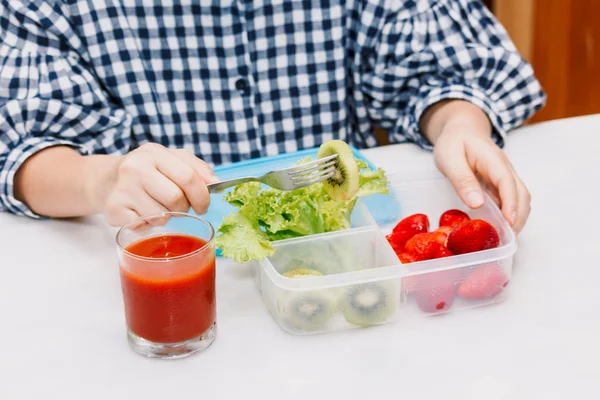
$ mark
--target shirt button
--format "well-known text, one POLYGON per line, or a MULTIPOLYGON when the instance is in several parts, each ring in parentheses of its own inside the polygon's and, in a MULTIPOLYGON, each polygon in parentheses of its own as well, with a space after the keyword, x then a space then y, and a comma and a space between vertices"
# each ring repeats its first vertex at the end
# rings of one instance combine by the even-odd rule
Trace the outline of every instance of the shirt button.
POLYGON ((248 94, 250 87, 249 88, 249 83, 246 79, 240 78, 235 82, 235 86, 238 91, 243 95, 248 94))

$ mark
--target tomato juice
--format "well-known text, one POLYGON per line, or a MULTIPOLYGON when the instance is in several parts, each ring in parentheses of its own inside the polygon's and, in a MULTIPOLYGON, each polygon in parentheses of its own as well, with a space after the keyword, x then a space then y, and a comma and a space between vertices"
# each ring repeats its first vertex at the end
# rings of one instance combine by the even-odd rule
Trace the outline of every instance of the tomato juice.
POLYGON ((185 341, 200 336, 214 324, 216 317, 215 272, 215 253, 213 248, 206 246, 207 242, 197 237, 179 234, 165 234, 146 238, 131 244, 124 249, 129 254, 121 258, 120 271, 125 308, 126 321, 130 331, 143 339, 159 343, 172 343, 185 341))

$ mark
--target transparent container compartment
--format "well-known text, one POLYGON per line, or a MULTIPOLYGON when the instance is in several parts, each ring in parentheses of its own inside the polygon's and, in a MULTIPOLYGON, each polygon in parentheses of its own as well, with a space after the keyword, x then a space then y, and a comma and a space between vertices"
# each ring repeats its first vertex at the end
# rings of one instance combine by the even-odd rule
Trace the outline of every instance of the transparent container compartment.
POLYGON ((358 328, 443 314, 501 302, 508 294, 512 268, 512 257, 517 248, 515 235, 498 208, 488 195, 484 205, 476 210, 470 210, 462 202, 449 182, 437 172, 405 175, 387 175, 396 197, 398 216, 394 222, 379 227, 363 203, 359 201, 352 214, 352 229, 274 242, 275 252, 273 256, 254 264, 254 278, 265 305, 275 320, 284 330, 293 334, 304 335, 358 328), (467 213, 472 219, 481 218, 493 225, 499 233, 500 243, 496 248, 473 253, 406 264, 401 263, 385 237, 402 218, 417 213, 425 213, 430 219, 430 232, 437 228, 440 215, 448 209, 459 209, 467 213), (282 275, 295 268, 307 268, 318 271, 324 275, 290 278, 282 275), (464 290, 475 276, 479 282, 488 282, 488 291, 464 290))

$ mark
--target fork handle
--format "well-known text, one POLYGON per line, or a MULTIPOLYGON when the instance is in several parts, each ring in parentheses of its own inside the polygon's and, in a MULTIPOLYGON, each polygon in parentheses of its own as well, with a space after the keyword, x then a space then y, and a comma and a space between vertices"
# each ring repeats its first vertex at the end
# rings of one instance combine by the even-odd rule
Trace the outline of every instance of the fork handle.
POLYGON ((243 177, 239 178, 227 180, 209 184, 207 186, 209 193, 217 193, 227 188, 243 183, 255 181, 259 181, 259 179, 252 177, 243 177))

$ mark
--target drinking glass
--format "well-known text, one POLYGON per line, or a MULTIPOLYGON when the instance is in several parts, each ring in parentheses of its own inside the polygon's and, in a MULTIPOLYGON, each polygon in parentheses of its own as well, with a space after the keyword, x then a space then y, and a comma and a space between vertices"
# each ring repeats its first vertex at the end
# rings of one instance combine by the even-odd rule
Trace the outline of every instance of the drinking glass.
POLYGON ((181 358, 204 350, 212 344, 216 335, 215 251, 214 240, 214 230, 211 224, 201 217, 186 213, 166 212, 138 218, 121 227, 116 237, 128 341, 133 350, 139 354, 154 358, 181 358))

